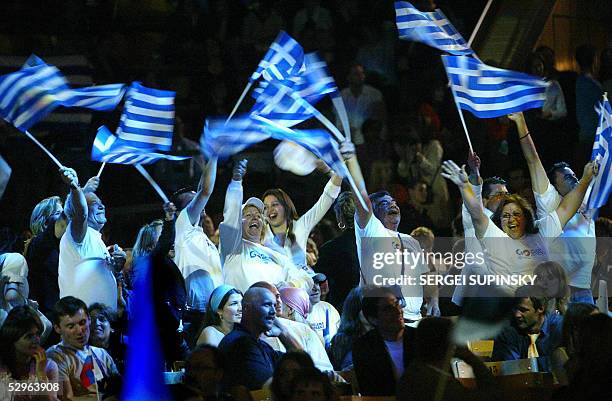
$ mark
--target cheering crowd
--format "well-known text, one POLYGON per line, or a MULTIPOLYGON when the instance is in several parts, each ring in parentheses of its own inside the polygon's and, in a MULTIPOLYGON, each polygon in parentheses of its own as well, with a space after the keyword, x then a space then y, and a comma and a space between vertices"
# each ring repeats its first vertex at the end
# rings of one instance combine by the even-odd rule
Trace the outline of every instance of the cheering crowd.
MULTIPOLYGON (((385 81, 385 65, 380 65, 380 90, 364 82, 370 53, 378 54, 382 40, 362 48, 347 73, 347 87, 340 92, 353 136, 338 142, 338 153, 354 183, 328 159, 311 161, 313 174, 326 179, 315 202, 299 213, 293 199, 301 188, 270 188, 246 199, 254 186, 248 159, 238 155, 230 160, 186 140, 181 134, 177 140, 199 152, 190 166, 202 174, 196 183, 166 177, 177 190, 159 209, 158 218, 142 226, 131 243, 116 245, 104 235, 108 209, 97 193, 105 178, 98 175, 86 180, 70 167, 60 167, 58 174, 65 186, 36 204, 29 219, 32 236, 22 245, 5 229, 0 246, 0 400, 115 400, 131 392, 134 371, 147 370, 146 358, 129 351, 149 341, 158 380, 166 379, 154 400, 338 400, 341 395, 388 396, 403 400, 500 400, 508 397, 484 362, 534 359, 535 370, 552 376, 547 400, 592 400, 610 394, 609 373, 612 369, 612 321, 606 292, 610 278, 612 223, 601 206, 589 207, 595 181, 610 170, 589 158, 598 125, 594 107, 604 93, 597 79, 597 54, 588 45, 577 48, 576 57, 582 71, 574 85, 575 97, 564 96, 566 82, 554 67, 554 56, 544 47, 531 56, 528 71, 551 81, 543 107, 488 120, 492 146, 482 158, 475 151, 458 151, 445 124, 445 84, 435 81, 412 119, 389 117, 386 105, 395 77, 385 81), (567 136, 573 127, 565 119, 570 110, 576 114, 578 141, 574 150, 563 150, 568 162, 560 160, 546 146, 557 130, 567 136), (433 261, 424 257, 440 249, 443 236, 452 255, 482 255, 482 259, 465 263, 433 261), (463 285, 473 277, 534 277, 531 285, 463 285), (472 368, 475 386, 464 386, 450 367, 459 359, 472 368), (210 200, 214 191, 223 193, 222 218, 216 228, 210 200), (35 395, 31 389, 18 394, 16 383, 58 383, 35 395), (478 355, 472 345, 481 339, 494 341, 489 356, 478 355), (496 163, 496 154, 508 156, 508 145, 523 156, 507 165, 496 163), (376 256, 399 254, 413 257, 375 267, 376 256), (408 284, 380 283, 380 278, 413 280, 408 284), (430 280, 426 277, 457 277, 456 282, 430 280), (231 171, 228 182, 216 178, 224 169, 231 171), (143 319, 149 323, 146 333, 134 323, 143 319)), ((333 20, 320 1, 309 1, 294 19, 294 30, 309 44, 309 30, 323 39, 333 20)), ((299 169, 298 152, 293 148, 275 161, 299 169)), ((609 49, 600 80, 609 85, 609 49)), ((0 198, 7 184, 0 175, 0 198)))

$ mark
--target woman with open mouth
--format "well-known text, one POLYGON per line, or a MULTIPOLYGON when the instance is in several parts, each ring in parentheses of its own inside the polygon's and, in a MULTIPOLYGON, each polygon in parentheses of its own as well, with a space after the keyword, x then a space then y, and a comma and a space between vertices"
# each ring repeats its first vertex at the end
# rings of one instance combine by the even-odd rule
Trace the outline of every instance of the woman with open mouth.
POLYGON ((224 221, 219 225, 220 237, 220 251, 225 283, 234 287, 244 292, 253 284, 260 281, 265 281, 281 287, 286 285, 307 289, 312 286, 312 280, 306 272, 296 267, 286 255, 264 245, 264 203, 256 197, 251 197, 243 204, 243 192, 242 179, 246 172, 247 160, 239 160, 234 167, 232 179, 227 189, 224 207, 224 221))
MULTIPOLYGON (((307 264, 306 255, 307 242, 310 232, 326 214, 340 193, 343 178, 332 172, 331 178, 325 187, 323 192, 317 202, 303 215, 299 217, 293 202, 287 193, 280 188, 270 189, 264 192, 262 198, 265 205, 265 212, 268 224, 265 235, 265 245, 286 253, 297 267, 307 270, 310 269, 307 264)), ((327 167, 329 173, 331 169, 327 167)))
MULTIPOLYGON (((592 162, 585 165, 583 175, 576 187, 565 196, 557 208, 541 219, 535 220, 532 208, 524 198, 515 194, 505 196, 490 219, 486 216, 481 199, 475 195, 471 186, 467 185, 467 176, 464 165, 462 169, 452 161, 444 161, 441 174, 458 186, 464 203, 472 218, 477 238, 482 242, 487 266, 490 274, 502 275, 533 274, 535 268, 538 264, 549 260, 548 241, 559 236, 563 228, 574 215, 580 206, 590 182, 597 173, 598 165, 592 162)), ((513 296, 515 288, 508 285, 499 289, 513 296)))

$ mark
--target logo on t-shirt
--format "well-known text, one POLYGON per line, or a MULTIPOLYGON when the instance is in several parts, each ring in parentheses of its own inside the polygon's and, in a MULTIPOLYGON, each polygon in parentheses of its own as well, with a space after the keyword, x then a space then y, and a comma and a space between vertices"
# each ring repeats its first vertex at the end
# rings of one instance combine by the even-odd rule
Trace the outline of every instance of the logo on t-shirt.
POLYGON ((538 256, 544 256, 545 254, 544 250, 540 248, 528 249, 522 249, 516 248, 515 252, 519 257, 520 258, 526 258, 538 256))
POLYGON ((258 252, 255 250, 250 250, 249 252, 249 256, 252 258, 256 258, 261 259, 262 262, 266 263, 273 262, 273 260, 270 256, 263 253, 258 252))

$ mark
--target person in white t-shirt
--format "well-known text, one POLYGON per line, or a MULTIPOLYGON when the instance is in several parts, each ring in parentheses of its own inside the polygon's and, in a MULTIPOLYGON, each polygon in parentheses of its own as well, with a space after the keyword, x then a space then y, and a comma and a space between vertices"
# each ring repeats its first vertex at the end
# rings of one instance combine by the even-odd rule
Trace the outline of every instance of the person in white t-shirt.
POLYGON ((397 285, 401 286, 404 298, 402 299, 404 318, 410 323, 415 323, 422 318, 421 313, 421 308, 423 301, 423 287, 420 283, 420 276, 428 272, 420 245, 416 240, 409 235, 397 232, 401 217, 401 212, 394 198, 387 191, 379 191, 368 196, 361 171, 354 150, 354 145, 349 141, 342 143, 340 149, 346 161, 347 165, 366 204, 366 209, 356 200, 355 228, 358 258, 360 264, 362 284, 381 286, 397 285), (381 255, 383 259, 390 256, 394 259, 390 263, 380 259, 381 255))
POLYGON ((321 300, 321 294, 320 283, 327 280, 326 276, 322 273, 318 273, 313 276, 314 284, 308 292, 310 303, 310 312, 307 317, 308 324, 318 335, 326 349, 331 345, 331 340, 337 332, 340 324, 340 315, 333 305, 321 300))
POLYGON ((290 257, 296 266, 305 270, 310 270, 307 264, 306 257, 307 240, 312 229, 323 218, 334 202, 341 190, 342 178, 334 173, 330 180, 325 187, 322 195, 312 208, 299 218, 295 207, 290 197, 280 188, 266 190, 262 197, 265 207, 265 212, 269 227, 267 227, 265 245, 271 247, 278 247, 290 257))
POLYGON ((219 225, 220 237, 220 253, 225 283, 233 286, 241 291, 246 291, 254 282, 265 281, 277 284, 285 283, 297 287, 307 289, 312 286, 312 281, 306 272, 296 267, 286 255, 263 245, 264 221, 264 204, 259 198, 251 197, 242 205, 243 196, 242 178, 246 172, 247 160, 240 160, 235 165, 231 182, 228 186, 224 206, 224 221, 219 225))
MULTIPOLYGON (((534 219, 533 212, 527 201, 518 195, 509 195, 504 198, 491 218, 486 216, 483 205, 474 194, 471 186, 467 184, 468 180, 465 167, 459 168, 453 161, 445 161, 442 168, 442 175, 456 184, 459 188, 465 205, 471 215, 475 230, 476 237, 481 241, 485 254, 486 265, 489 273, 500 276, 532 274, 537 264, 548 260, 548 245, 545 239, 559 236, 564 226, 575 213, 581 203, 590 182, 597 170, 596 164, 590 163, 585 166, 583 177, 571 193, 564 199, 556 210, 539 220, 534 219)), ((521 284, 516 282, 503 285, 499 289, 511 295, 521 284)))
MULTIPOLYGON (((126 254, 116 244, 111 255, 107 249, 100 232, 107 221, 105 213, 105 206, 95 193, 86 191, 80 187, 77 175, 73 169, 62 167, 60 171, 63 181, 70 186, 70 192, 65 202, 64 211, 68 219, 68 224, 65 232, 60 241, 58 272, 58 281, 61 298, 70 295, 90 299, 89 294, 96 291, 100 283, 95 280, 80 284, 78 290, 68 288, 74 287, 73 281, 77 275, 78 265, 86 259, 104 259, 108 267, 114 272, 118 272, 122 269, 125 262, 126 254)), ((108 279, 114 281, 114 285, 118 285, 113 275, 107 275, 108 279)))
POLYGON ((203 227, 205 219, 205 207, 212 193, 216 178, 217 162, 216 158, 212 158, 205 165, 198 185, 197 192, 186 192, 176 196, 179 207, 186 205, 179 214, 175 224, 176 233, 175 240, 175 261, 185 280, 185 285, 188 293, 187 304, 192 310, 204 312, 210 295, 215 288, 223 284, 223 277, 219 252, 215 245, 205 233, 203 227))
MULTIPOLYGON (((568 275, 571 293, 570 302, 585 302, 594 304, 591 289, 591 274, 595 261, 595 250, 596 244, 594 215, 596 210, 586 210, 586 195, 584 202, 564 227, 563 232, 551 245, 551 259, 559 263, 565 268, 568 275)), ((559 206, 563 198, 577 186, 579 181, 575 174, 567 163, 561 162, 554 164, 547 174, 539 157, 522 113, 516 113, 508 116, 516 123, 520 144, 529 169, 534 195, 536 202, 538 219, 554 210, 559 206)))

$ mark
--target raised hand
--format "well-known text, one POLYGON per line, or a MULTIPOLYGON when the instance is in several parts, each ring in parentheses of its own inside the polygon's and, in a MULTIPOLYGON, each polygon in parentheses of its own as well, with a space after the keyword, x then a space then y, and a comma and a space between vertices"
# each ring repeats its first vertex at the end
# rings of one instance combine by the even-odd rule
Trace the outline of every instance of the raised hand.
POLYGON ((61 167, 59 170, 62 179, 65 183, 74 188, 78 188, 79 185, 78 178, 76 171, 74 169, 66 167, 61 167))
POLYGON ((467 183, 468 179, 467 174, 465 170, 465 164, 460 168, 456 163, 451 160, 443 161, 441 174, 444 178, 448 179, 457 185, 457 186, 462 187, 467 183))
POLYGON ((47 364, 47 359, 46 354, 44 348, 38 346, 36 351, 33 356, 34 356, 36 369, 36 375, 38 379, 43 380, 47 380, 46 368, 47 364))
POLYGON ((170 202, 166 202, 163 206, 163 210, 165 215, 165 221, 169 221, 173 220, 175 215, 177 211, 177 209, 174 203, 170 202))
POLYGON ((595 176, 597 176, 599 169, 599 162, 596 160, 587 163, 584 168, 582 178, 580 179, 585 180, 588 182, 595 176))
POLYGON ((356 151, 355 150, 355 145, 350 141, 345 141, 341 143, 340 144, 340 152, 344 159, 347 160, 351 158, 355 155, 356 151))
POLYGON ((248 161, 247 159, 243 159, 241 160, 240 160, 234 165, 232 178, 234 181, 238 181, 242 180, 243 176, 246 174, 248 161))
POLYGON ((471 173, 479 175, 479 170, 481 165, 481 161, 478 155, 474 152, 470 152, 468 155, 467 162, 471 173))
POLYGON ((100 182, 100 178, 96 176, 92 176, 87 182, 83 188, 83 191, 87 193, 88 192, 94 192, 98 189, 100 182))

